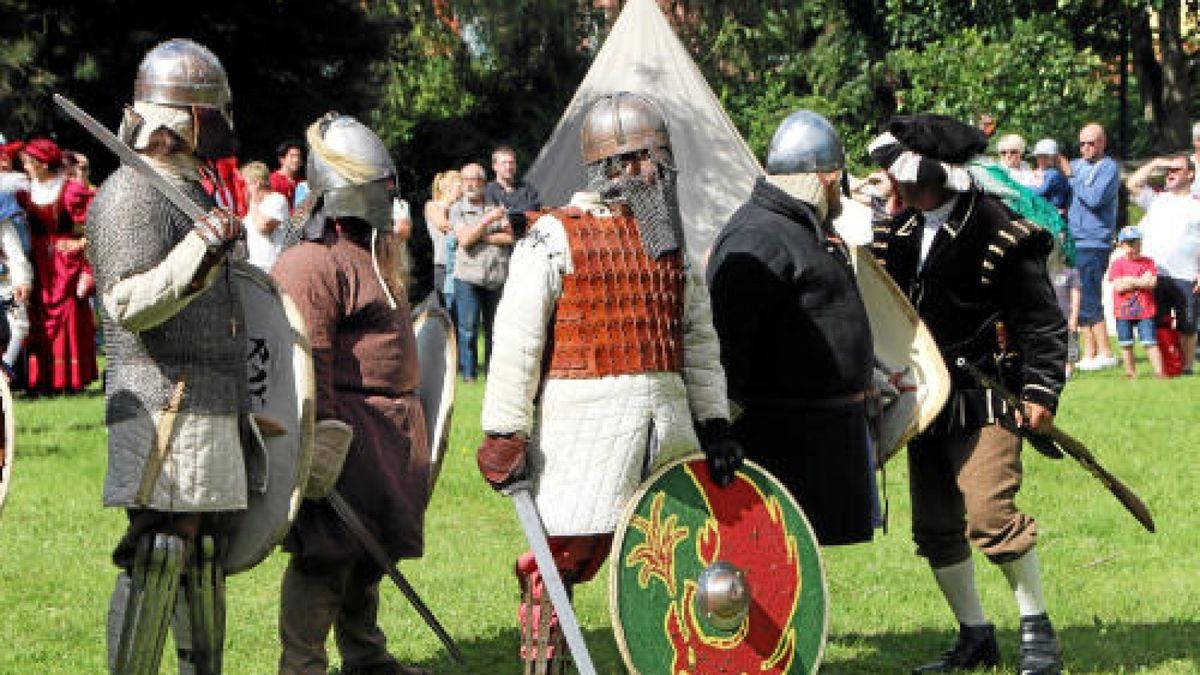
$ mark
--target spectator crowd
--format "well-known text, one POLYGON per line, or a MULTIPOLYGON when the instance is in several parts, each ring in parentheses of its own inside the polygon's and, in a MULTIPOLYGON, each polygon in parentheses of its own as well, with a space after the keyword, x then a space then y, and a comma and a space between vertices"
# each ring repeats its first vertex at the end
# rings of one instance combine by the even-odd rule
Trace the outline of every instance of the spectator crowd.
MULTIPOLYGON (((995 138, 996 164, 1018 185, 1048 202, 1063 220, 1063 234, 1049 262, 1050 277, 1071 333, 1067 374, 1124 366, 1127 376, 1136 376, 1132 352, 1136 336, 1158 378, 1193 373, 1197 337, 1197 298, 1200 293, 1200 183, 1195 168, 1200 158, 1200 122, 1193 129, 1194 153, 1153 158, 1123 180, 1120 164, 1107 153, 1107 137, 1101 125, 1090 122, 1078 132, 1078 158, 1069 161, 1054 138, 1039 139, 1030 150, 1021 134, 1009 133, 995 138), (1103 296, 1106 280, 1111 284, 1112 302, 1122 360, 1113 355, 1108 336, 1103 296), (1124 198, 1145 212, 1137 227, 1117 228, 1124 198), (1123 276, 1132 265, 1140 271, 1135 282, 1123 276)), ((89 178, 89 158, 45 138, 7 142, 0 136, 0 301, 8 319, 0 325, 1 367, 12 385, 33 395, 78 393, 98 377, 96 304, 83 227, 96 188, 89 178)), ((491 153, 491 181, 483 164, 473 161, 435 175, 422 214, 432 248, 434 295, 454 320, 459 345, 458 374, 467 382, 486 372, 494 316, 506 278, 510 251, 527 226, 526 214, 542 207, 536 187, 520 180, 515 150, 500 145, 491 153)), ((286 140, 277 145, 274 170, 262 161, 222 160, 209 167, 203 182, 221 206, 237 214, 246 224, 245 258, 252 264, 268 272, 283 248, 290 215, 309 193, 304 177, 305 145, 300 140, 286 140)), ((396 234, 407 243, 413 228, 409 204, 398 197, 392 208, 396 234)), ((985 116, 979 126, 991 137, 996 124, 985 116)), ((861 184, 880 187, 879 175, 861 184)))
POLYGON ((1152 158, 1122 180, 1121 166, 1108 154, 1106 131, 1097 123, 1083 125, 1078 136, 1079 158, 1068 161, 1053 138, 1040 139, 1033 147, 1031 164, 1027 161, 1025 140, 1018 134, 1006 134, 997 140, 998 163, 1012 179, 1053 205, 1065 222, 1070 246, 1061 240, 1050 258, 1051 280, 1068 323, 1070 346, 1067 370, 1097 371, 1122 365, 1128 378, 1138 376, 1133 356, 1134 339, 1142 345, 1156 378, 1193 374, 1197 337, 1197 307, 1200 290, 1200 182, 1196 175, 1196 162, 1200 160, 1200 122, 1193 127, 1193 152, 1152 158), (1121 358, 1112 355, 1104 306, 1104 282, 1111 284, 1111 305, 1121 358), (1144 212, 1138 224, 1117 228, 1125 198, 1144 212))

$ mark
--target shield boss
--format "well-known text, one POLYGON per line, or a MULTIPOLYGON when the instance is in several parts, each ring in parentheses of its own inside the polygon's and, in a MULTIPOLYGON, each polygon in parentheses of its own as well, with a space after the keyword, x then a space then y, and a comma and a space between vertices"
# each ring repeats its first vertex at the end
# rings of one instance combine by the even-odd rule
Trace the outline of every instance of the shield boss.
POLYGON ((822 655, 827 631, 827 598, 824 573, 814 535, 802 511, 782 485, 761 467, 747 461, 728 488, 720 488, 712 481, 702 454, 697 454, 668 465, 648 479, 628 503, 617 531, 612 552, 610 609, 615 636, 627 667, 634 673, 815 673, 822 655))

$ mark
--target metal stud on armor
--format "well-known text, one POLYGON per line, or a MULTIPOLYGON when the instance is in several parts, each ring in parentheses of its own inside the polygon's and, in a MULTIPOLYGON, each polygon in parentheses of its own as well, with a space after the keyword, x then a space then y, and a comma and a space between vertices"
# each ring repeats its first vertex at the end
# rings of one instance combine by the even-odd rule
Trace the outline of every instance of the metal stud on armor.
POLYGON ((639 235, 635 221, 627 216, 599 217, 588 214, 573 215, 559 210, 553 213, 562 223, 568 234, 574 271, 565 277, 553 328, 553 347, 548 377, 574 379, 634 373, 679 371, 683 364, 683 328, 680 319, 683 310, 684 280, 682 257, 678 252, 654 260, 637 243, 639 235))

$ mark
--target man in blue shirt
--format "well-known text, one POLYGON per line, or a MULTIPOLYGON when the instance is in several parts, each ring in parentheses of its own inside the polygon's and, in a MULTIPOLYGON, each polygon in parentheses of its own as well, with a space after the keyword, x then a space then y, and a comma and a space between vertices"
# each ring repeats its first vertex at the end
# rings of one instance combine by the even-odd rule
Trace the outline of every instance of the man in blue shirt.
POLYGON ((1102 303, 1102 283, 1111 250, 1117 216, 1117 204, 1121 170, 1115 160, 1105 155, 1106 139, 1104 129, 1098 123, 1088 123, 1079 132, 1080 158, 1063 165, 1073 192, 1067 214, 1069 229, 1075 241, 1077 266, 1080 274, 1082 294, 1079 315, 1079 325, 1083 341, 1083 357, 1077 367, 1081 370, 1097 370, 1115 366, 1119 363, 1112 353, 1107 334, 1102 303))

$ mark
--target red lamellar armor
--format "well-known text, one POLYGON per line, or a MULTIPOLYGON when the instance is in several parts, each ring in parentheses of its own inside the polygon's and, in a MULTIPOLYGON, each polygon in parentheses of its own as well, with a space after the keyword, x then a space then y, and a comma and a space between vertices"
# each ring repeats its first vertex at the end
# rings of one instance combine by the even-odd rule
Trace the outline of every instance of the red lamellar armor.
POLYGON ((585 213, 552 212, 564 225, 570 245, 574 273, 565 276, 553 327, 548 377, 577 379, 649 372, 680 371, 683 363, 683 329, 684 275, 681 252, 675 252, 654 260, 646 254, 640 242, 636 221, 630 216, 600 217, 585 213))

